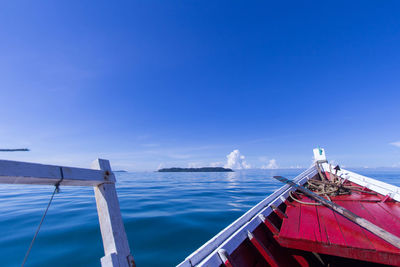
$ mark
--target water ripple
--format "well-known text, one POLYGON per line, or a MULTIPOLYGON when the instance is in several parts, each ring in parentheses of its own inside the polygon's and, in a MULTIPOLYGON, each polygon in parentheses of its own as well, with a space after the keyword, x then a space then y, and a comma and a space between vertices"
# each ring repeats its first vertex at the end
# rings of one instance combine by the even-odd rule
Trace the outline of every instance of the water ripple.
MULTIPOLYGON (((138 266, 174 266, 254 205, 281 186, 278 182, 271 178, 274 174, 293 178, 301 170, 275 170, 273 171, 246 171, 231 173, 159 173, 149 172, 117 174, 117 188, 122 213, 130 245, 138 266)), ((61 193, 56 195, 28 261, 26 266, 99 266, 103 251, 94 196, 92 188, 80 187, 62 187, 61 193)), ((19 266, 21 262, 54 188, 50 186, 32 186, 0 185, 0 224, 2 233, 0 237, 0 252, 1 266, 19 266)), ((377 173, 371 174, 393 183, 399 177, 399 173, 377 173)))

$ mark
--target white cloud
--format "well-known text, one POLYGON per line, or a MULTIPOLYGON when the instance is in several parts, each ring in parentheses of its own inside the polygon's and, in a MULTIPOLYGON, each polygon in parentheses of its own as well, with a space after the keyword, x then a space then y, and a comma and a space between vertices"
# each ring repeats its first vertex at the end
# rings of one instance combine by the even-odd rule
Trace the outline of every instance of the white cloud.
POLYGON ((227 161, 225 165, 224 166, 225 168, 238 169, 247 169, 251 168, 250 164, 248 164, 245 160, 245 156, 241 155, 239 150, 236 149, 226 156, 227 157, 227 161))
POLYGON ((160 163, 157 168, 157 169, 161 169, 165 167, 165 164, 164 163, 160 163))
POLYGON ((400 147, 400 141, 395 142, 389 143, 392 145, 398 147, 400 147))
POLYGON ((396 163, 392 165, 393 168, 397 168, 400 167, 400 162, 396 163))
POLYGON ((224 165, 223 162, 213 162, 209 164, 211 168, 212 167, 220 167, 224 165))
POLYGON ((296 164, 298 165, 293 165, 288 168, 292 169, 303 169, 304 167, 300 165, 296 164))
POLYGON ((268 164, 262 166, 261 168, 264 169, 278 169, 278 167, 277 163, 275 159, 270 159, 272 160, 269 160, 268 164))

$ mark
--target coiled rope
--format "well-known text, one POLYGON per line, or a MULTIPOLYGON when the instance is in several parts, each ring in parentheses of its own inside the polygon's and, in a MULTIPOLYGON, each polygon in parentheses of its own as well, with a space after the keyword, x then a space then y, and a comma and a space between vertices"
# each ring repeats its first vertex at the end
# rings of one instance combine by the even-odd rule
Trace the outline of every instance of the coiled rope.
MULTIPOLYGON (((327 179, 323 176, 321 172, 319 172, 321 180, 313 179, 308 180, 305 186, 307 188, 315 193, 319 195, 324 196, 331 201, 330 196, 347 195, 351 195, 352 191, 356 191, 362 193, 374 195, 378 195, 374 192, 366 191, 359 187, 349 185, 345 185, 345 181, 336 175, 331 172, 333 176, 333 181, 327 179)), ((302 204, 309 205, 320 205, 320 203, 308 202, 301 201, 292 194, 292 192, 289 192, 289 196, 295 201, 302 204)))

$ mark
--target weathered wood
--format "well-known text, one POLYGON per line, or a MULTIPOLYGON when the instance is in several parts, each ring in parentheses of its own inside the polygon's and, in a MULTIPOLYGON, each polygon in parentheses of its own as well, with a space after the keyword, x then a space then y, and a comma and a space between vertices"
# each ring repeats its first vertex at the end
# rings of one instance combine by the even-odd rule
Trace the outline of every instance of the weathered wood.
POLYGON ((94 186, 95 195, 99 219, 105 254, 101 261, 103 267, 130 267, 135 266, 132 255, 131 257, 129 246, 120 211, 118 199, 115 187, 115 177, 107 160, 98 159, 92 165, 92 169, 75 168, 14 161, 0 160, 0 184, 23 184, 54 185, 59 182, 60 185, 87 186, 94 186))
POLYGON ((23 162, 3 160, 0 160, 0 184, 26 184, 49 185, 53 185, 63 178, 61 185, 76 186, 95 186, 107 182, 113 183, 116 181, 113 173, 109 171, 67 167, 23 162))
POLYGON ((400 249, 400 238, 390 233, 376 225, 361 217, 348 210, 343 207, 325 199, 306 188, 293 182, 293 181, 287 179, 281 176, 273 176, 278 180, 291 186, 299 190, 310 197, 353 222, 369 231, 392 245, 400 249))
MULTIPOLYGON (((134 260, 130 253, 130 249, 121 214, 116 189, 114 183, 105 183, 93 188, 94 189, 100 226, 102 236, 105 255, 101 260, 102 267, 130 267, 135 266, 134 260)), ((92 163, 92 168, 111 173, 110 161, 99 159, 92 163)))
POLYGON ((317 169, 320 177, 322 181, 326 180, 325 176, 323 175, 320 167, 319 162, 315 162, 316 166, 317 169))

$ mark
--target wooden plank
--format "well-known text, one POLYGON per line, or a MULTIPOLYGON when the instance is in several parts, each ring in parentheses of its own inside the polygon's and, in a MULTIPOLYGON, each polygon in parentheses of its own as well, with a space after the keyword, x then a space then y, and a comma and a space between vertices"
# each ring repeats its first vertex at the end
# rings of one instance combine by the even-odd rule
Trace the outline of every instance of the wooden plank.
MULTIPOLYGON (((105 183, 94 188, 100 226, 102 236, 105 255, 101 260, 102 266, 105 267, 131 267, 135 265, 132 255, 130 253, 130 249, 123 222, 116 190, 114 183, 105 183)), ((111 172, 111 168, 109 162, 106 160, 99 159, 92 163, 92 168, 108 172, 111 172)))
POLYGON ((317 207, 314 205, 312 206, 304 204, 301 204, 301 208, 300 227, 299 232, 302 239, 307 239, 312 241, 319 242, 321 241, 321 235, 320 230, 317 213, 317 207))
POLYGON ((400 266, 400 257, 398 253, 393 253, 385 251, 378 251, 352 247, 336 245, 337 244, 326 245, 316 242, 311 242, 307 240, 299 239, 292 239, 283 237, 278 240, 280 245, 284 247, 323 254, 331 255, 353 259, 356 259, 368 262, 372 262, 396 266, 400 266))
POLYGON ((343 236, 340 226, 337 221, 335 215, 333 211, 323 206, 319 206, 317 207, 318 219, 320 228, 321 238, 321 242, 327 244, 336 244, 341 246, 345 246, 347 245, 346 241, 343 236))
POLYGON ((343 236, 346 242, 347 246, 352 247, 360 248, 369 250, 373 250, 376 248, 372 245, 372 241, 369 239, 365 229, 343 217, 337 214, 334 214, 335 217, 340 227, 341 233, 343 236))
MULTIPOLYGON (((399 223, 393 220, 390 215, 385 212, 378 204, 372 204, 368 203, 369 208, 365 208, 363 202, 362 204, 357 202, 352 203, 343 201, 338 203, 349 209, 362 216, 372 222, 380 226, 386 230, 390 231, 394 234, 398 234, 400 230, 399 223), (373 208, 372 205, 377 206, 373 208)), ((371 240, 371 244, 378 250, 383 251, 395 252, 400 253, 399 249, 394 246, 387 243, 373 235, 369 233, 365 232, 365 235, 371 240)))
POLYGON ((264 245, 250 232, 247 233, 249 239, 253 245, 254 245, 257 250, 263 257, 268 263, 271 267, 279 267, 279 263, 268 249, 264 247, 264 245))
MULTIPOLYGON (((379 206, 380 203, 370 203, 367 202, 363 203, 357 203, 361 206, 361 210, 364 211, 363 215, 366 219, 369 213, 371 220, 373 217, 375 221, 377 225, 378 225, 387 231, 397 236, 400 236, 400 222, 396 219, 380 205, 379 206)), ((385 203, 381 203, 382 204, 387 204, 385 203)))
POLYGON ((275 235, 278 234, 279 234, 279 230, 268 218, 261 214, 259 216, 260 220, 264 223, 271 232, 271 233, 275 235))
POLYGON ((278 207, 272 204, 270 206, 273 210, 280 218, 280 219, 284 220, 282 219, 287 218, 287 215, 281 211, 278 207))
POLYGON ((382 207, 385 210, 395 219, 400 222, 400 203, 398 202, 387 202, 385 203, 378 203, 378 205, 382 207))
POLYGON ((280 181, 290 185, 296 188, 304 193, 309 196, 343 216, 364 228, 378 236, 387 242, 400 249, 400 238, 390 233, 378 226, 361 217, 346 209, 332 202, 325 199, 311 191, 283 177, 279 176, 273 176, 280 181))
MULTIPOLYGON (((345 241, 338 228, 339 227, 332 211, 325 207, 320 211, 321 206, 309 205, 296 203, 296 204, 293 203, 287 207, 288 220, 284 220, 281 228, 280 237, 309 240, 310 241, 321 242, 328 244, 331 237, 331 242, 335 242, 341 245, 346 245, 345 241)), ((305 202, 316 203, 305 197, 300 200, 305 202)))
POLYGON ((279 236, 284 236, 294 238, 299 238, 300 223, 301 215, 301 204, 297 203, 291 203, 294 205, 287 205, 286 214, 288 218, 283 219, 282 225, 280 231, 279 236))
POLYGON ((321 180, 326 180, 325 176, 323 175, 320 167, 319 162, 316 162, 315 164, 319 174, 321 180))
POLYGON ((108 171, 79 168, 66 167, 62 166, 46 165, 34 163, 20 162, 16 161, 0 160, 0 184, 26 184, 49 185, 53 185, 63 178, 61 185, 76 186, 96 186, 106 182, 113 183, 116 181, 113 173, 108 171))
POLYGON ((344 201, 350 201, 369 202, 380 202, 382 198, 381 197, 380 195, 364 194, 360 192, 354 191, 352 191, 351 195, 340 195, 333 197, 337 200, 344 201))

